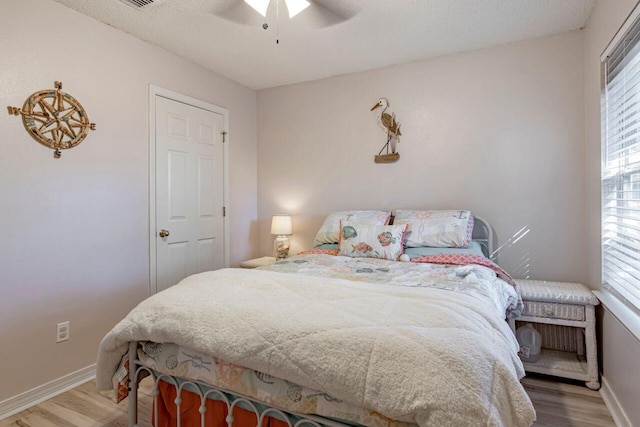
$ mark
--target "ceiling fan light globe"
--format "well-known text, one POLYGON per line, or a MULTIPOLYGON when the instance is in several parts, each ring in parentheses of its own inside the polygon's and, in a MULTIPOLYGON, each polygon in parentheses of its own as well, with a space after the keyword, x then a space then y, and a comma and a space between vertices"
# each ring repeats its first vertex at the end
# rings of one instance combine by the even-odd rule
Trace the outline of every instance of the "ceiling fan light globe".
POLYGON ((289 18, 292 18, 307 8, 311 4, 306 0, 285 0, 286 5, 289 13, 289 18))
POLYGON ((264 17, 266 17, 266 15, 269 4, 271 0, 244 0, 245 2, 264 17))

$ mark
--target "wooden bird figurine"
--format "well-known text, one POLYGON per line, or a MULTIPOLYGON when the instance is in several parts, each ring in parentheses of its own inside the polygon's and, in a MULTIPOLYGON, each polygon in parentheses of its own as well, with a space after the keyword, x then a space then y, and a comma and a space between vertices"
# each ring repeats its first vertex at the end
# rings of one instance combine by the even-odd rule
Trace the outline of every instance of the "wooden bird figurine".
POLYGON ((371 111, 377 110, 376 113, 376 122, 380 128, 384 131, 387 136, 387 140, 385 145, 376 158, 379 160, 380 154, 386 147, 388 154, 388 149, 390 146, 393 158, 397 160, 396 149, 396 145, 399 141, 399 136, 401 135, 400 124, 396 121, 395 114, 390 114, 385 112, 389 105, 387 99, 381 97, 376 104, 371 109, 371 111))
POLYGON ((395 114, 391 115, 389 113, 385 113, 385 111, 388 107, 388 101, 384 98, 380 98, 378 102, 371 108, 371 111, 378 110, 376 109, 381 108, 381 110, 376 111, 376 121, 378 125, 385 133, 389 133, 395 136, 401 136, 400 128, 400 124, 396 122, 395 118, 395 114))

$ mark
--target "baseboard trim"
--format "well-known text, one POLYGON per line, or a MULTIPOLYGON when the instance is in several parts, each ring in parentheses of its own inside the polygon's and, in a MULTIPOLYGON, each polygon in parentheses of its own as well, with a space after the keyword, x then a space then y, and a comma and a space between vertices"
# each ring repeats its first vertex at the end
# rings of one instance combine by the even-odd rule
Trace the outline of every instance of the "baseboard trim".
POLYGON ((0 402, 0 420, 4 419, 58 395, 89 381, 95 378, 96 370, 96 365, 93 364, 84 368, 42 385, 20 394, 0 402))
POLYGON ((605 377, 601 377, 601 384, 600 393, 604 402, 610 413, 617 427, 633 427, 617 398, 610 387, 605 377))

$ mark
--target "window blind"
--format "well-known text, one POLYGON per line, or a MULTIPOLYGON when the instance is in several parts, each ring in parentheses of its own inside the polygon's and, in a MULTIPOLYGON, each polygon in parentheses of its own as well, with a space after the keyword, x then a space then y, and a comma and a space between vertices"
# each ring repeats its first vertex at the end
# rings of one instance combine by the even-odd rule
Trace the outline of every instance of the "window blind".
POLYGON ((640 42, 640 20, 636 19, 610 53, 604 60, 604 92, 602 113, 603 117, 602 160, 602 273, 604 286, 613 290, 635 308, 640 309, 640 42))

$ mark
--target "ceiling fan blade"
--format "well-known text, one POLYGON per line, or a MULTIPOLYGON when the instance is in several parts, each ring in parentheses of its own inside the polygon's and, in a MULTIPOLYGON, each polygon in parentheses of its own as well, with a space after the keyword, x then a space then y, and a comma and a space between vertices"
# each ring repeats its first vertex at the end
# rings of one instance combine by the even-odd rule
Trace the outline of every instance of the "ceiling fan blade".
POLYGON ((366 0, 345 1, 343 0, 311 0, 312 4, 324 9, 343 21, 349 20, 359 13, 363 9, 366 4, 366 0))
POLYGON ((243 0, 236 0, 226 7, 209 12, 222 18, 242 25, 251 26, 260 26, 265 22, 265 18, 261 15, 243 0))
POLYGON ((347 21, 356 15, 360 11, 360 6, 356 4, 345 4, 350 2, 346 2, 338 0, 311 0, 311 5, 307 10, 303 12, 309 25, 316 28, 320 28, 332 26, 347 21))

